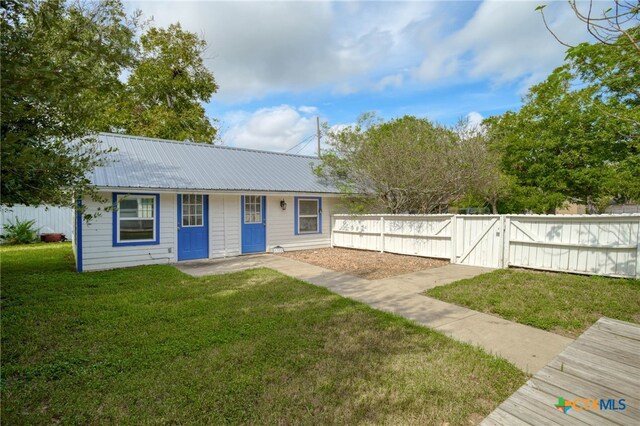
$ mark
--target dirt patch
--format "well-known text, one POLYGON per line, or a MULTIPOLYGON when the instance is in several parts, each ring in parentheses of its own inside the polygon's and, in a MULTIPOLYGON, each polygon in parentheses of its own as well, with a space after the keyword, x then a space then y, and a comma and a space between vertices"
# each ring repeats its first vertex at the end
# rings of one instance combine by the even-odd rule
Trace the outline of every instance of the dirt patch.
POLYGON ((450 263, 444 260, 420 257, 341 248, 325 248, 327 249, 308 250, 289 252, 280 255, 293 259, 340 272, 344 272, 370 280, 374 280, 441 266, 450 263))

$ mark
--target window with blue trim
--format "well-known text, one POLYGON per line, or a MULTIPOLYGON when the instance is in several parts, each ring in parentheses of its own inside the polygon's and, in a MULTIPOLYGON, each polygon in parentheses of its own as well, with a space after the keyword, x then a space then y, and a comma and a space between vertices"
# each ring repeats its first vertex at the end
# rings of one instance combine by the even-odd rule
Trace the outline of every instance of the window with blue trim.
POLYGON ((114 194, 117 204, 117 208, 114 214, 114 245, 133 245, 154 244, 158 244, 158 226, 159 222, 158 213, 158 195, 134 194, 114 194))
POLYGON ((321 233, 321 215, 322 211, 321 206, 321 198, 300 198, 296 197, 296 234, 306 234, 321 233))

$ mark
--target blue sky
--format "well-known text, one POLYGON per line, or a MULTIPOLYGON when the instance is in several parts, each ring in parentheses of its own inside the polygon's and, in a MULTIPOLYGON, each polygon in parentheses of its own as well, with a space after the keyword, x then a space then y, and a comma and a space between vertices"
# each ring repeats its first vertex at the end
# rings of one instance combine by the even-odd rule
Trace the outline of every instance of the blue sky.
MULTIPOLYGON (((564 50, 545 29, 535 6, 548 3, 546 11, 552 27, 566 42, 575 43, 586 40, 586 31, 576 20, 566 2, 538 0, 488 1, 333 2, 215 1, 185 2, 176 0, 127 2, 128 10, 139 9, 159 27, 179 21, 185 29, 197 33, 207 41, 206 64, 213 72, 221 89, 206 106, 208 116, 219 120, 222 140, 226 145, 285 152, 314 133, 316 115, 331 126, 350 125, 362 112, 375 111, 385 119, 409 114, 448 124, 468 116, 472 121, 518 108, 528 87, 540 81, 564 59, 564 50)), ((290 150, 304 154, 313 154, 314 143, 290 150)))

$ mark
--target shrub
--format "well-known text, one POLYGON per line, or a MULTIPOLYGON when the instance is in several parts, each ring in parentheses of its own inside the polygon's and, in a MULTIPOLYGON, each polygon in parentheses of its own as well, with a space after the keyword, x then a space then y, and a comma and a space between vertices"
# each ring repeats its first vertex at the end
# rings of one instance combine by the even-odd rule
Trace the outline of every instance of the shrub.
POLYGON ((0 237, 5 244, 28 244, 36 241, 38 229, 34 228, 35 220, 30 220, 20 221, 16 216, 15 222, 8 221, 8 223, 4 225, 4 232, 0 237))

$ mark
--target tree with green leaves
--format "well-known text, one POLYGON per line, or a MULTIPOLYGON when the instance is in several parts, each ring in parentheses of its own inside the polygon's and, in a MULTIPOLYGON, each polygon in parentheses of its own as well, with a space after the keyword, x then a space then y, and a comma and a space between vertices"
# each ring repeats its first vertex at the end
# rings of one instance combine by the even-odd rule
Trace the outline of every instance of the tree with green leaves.
MULTIPOLYGON (((565 64, 555 70, 546 80, 530 89, 521 110, 488 119, 487 124, 496 148, 502 152, 502 170, 514 178, 524 194, 529 194, 530 199, 524 201, 525 208, 535 211, 552 211, 567 200, 588 205, 590 211, 599 211, 612 200, 640 200, 640 58, 633 43, 626 37, 620 37, 611 45, 600 43, 583 43, 568 50, 565 64)), ((640 35, 640 26, 626 30, 636 41, 640 35)))
POLYGON ((435 124, 426 119, 407 116, 384 122, 370 112, 360 117, 356 125, 327 132, 330 148, 321 155, 322 162, 315 173, 336 185, 349 195, 362 195, 354 205, 362 210, 384 210, 390 213, 412 212, 417 213, 429 213, 438 212, 468 192, 474 177, 473 153, 468 147, 469 139, 462 137, 457 130, 435 124))
POLYGON ((511 196, 514 190, 513 179, 501 171, 501 152, 493 147, 490 138, 484 126, 478 125, 472 126, 466 121, 460 121, 456 127, 456 133, 460 139, 463 147, 465 161, 470 164, 473 178, 466 184, 467 189, 464 197, 459 204, 465 207, 472 205, 480 207, 488 206, 494 214, 499 213, 499 205, 502 201, 511 196))
POLYGON ((201 103, 209 101, 218 88, 213 75, 204 65, 202 56, 206 48, 206 43, 195 34, 183 30, 178 23, 165 28, 151 28, 140 38, 140 53, 127 81, 125 89, 114 104, 113 114, 109 126, 111 130, 134 135, 198 142, 212 143, 216 136, 216 130, 201 103))
POLYGON ((182 30, 178 24, 167 29, 151 28, 137 41, 139 12, 128 18, 120 0, 73 1, 57 0, 3 0, 0 26, 1 84, 0 140, 1 144, 1 204, 6 205, 72 205, 76 194, 97 196, 88 179, 88 173, 103 161, 104 152, 90 135, 107 130, 144 136, 212 143, 217 133, 200 102, 208 101, 217 88, 212 73, 203 66, 204 42, 194 34, 182 30), (119 77, 130 74, 126 85, 119 77))
POLYGON ((103 116, 109 107, 110 94, 121 87, 119 76, 122 70, 132 64, 135 56, 135 44, 133 40, 136 23, 127 19, 120 1, 108 0, 91 3, 56 0, 3 0, 0 26, 1 91, 0 139, 2 144, 1 185, 1 204, 9 206, 16 204, 37 205, 41 204, 68 205, 73 204, 73 193, 93 192, 85 173, 100 162, 100 148, 87 136, 99 130, 103 116))

